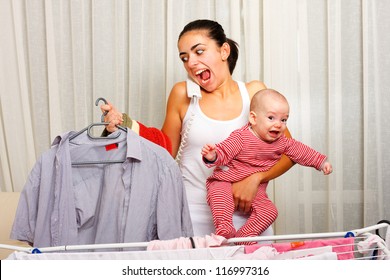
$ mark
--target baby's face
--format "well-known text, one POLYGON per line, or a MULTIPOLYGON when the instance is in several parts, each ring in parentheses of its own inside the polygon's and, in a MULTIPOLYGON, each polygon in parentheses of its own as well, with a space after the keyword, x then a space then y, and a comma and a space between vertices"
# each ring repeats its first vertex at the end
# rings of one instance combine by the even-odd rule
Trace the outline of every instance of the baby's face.
POLYGON ((288 103, 280 100, 273 99, 265 103, 256 113, 256 122, 252 124, 252 128, 258 135, 262 140, 268 142, 272 142, 276 140, 282 136, 286 130, 286 126, 289 115, 289 107, 288 103))

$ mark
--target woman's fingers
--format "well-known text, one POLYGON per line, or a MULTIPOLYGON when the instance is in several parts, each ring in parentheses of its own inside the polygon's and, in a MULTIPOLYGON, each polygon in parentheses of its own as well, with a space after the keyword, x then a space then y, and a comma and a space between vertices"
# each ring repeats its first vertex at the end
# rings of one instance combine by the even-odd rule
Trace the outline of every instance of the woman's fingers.
POLYGON ((116 109, 109 101, 108 104, 104 104, 100 107, 102 111, 105 115, 104 118, 104 122, 107 122, 108 124, 106 128, 109 132, 112 132, 117 130, 117 126, 122 124, 123 122, 123 114, 116 110, 116 109))

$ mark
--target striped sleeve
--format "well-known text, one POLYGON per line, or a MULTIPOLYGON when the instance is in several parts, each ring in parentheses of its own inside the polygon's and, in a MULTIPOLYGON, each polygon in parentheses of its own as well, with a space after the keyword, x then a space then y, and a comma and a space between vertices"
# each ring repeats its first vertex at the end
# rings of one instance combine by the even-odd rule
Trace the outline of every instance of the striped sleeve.
POLYGON ((215 166, 221 166, 226 165, 239 154, 242 149, 243 145, 242 137, 241 133, 241 129, 239 129, 234 131, 222 142, 216 144, 216 149, 217 157, 215 161, 211 164, 207 164, 208 167, 215 166))
POLYGON ((306 166, 313 167, 317 169, 317 170, 321 170, 323 165, 326 161, 327 157, 308 146, 294 139, 286 138, 287 143, 286 144, 286 149, 284 153, 287 156, 293 161, 301 165, 306 166))

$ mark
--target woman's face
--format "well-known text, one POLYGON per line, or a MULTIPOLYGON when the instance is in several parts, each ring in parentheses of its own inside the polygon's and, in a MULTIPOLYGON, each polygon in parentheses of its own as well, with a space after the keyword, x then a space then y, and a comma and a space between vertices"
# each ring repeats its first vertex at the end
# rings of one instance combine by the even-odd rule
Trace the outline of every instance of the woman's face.
POLYGON ((207 91, 212 91, 220 85, 222 77, 218 76, 219 73, 225 73, 227 65, 227 60, 228 54, 226 51, 226 46, 220 47, 216 44, 215 40, 209 38, 206 31, 197 30, 195 31, 190 31, 182 35, 178 43, 179 55, 189 76, 207 91))

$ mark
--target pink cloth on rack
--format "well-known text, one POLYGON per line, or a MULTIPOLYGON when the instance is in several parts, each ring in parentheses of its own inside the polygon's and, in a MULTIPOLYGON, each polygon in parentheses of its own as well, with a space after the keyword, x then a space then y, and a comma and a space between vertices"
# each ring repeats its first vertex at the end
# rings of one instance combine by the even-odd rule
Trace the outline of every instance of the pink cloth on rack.
POLYGON ((329 239, 306 241, 301 241, 281 243, 275 243, 268 245, 261 245, 263 244, 246 246, 245 251, 246 254, 252 253, 261 247, 266 246, 270 246, 276 249, 278 253, 282 253, 294 250, 305 249, 327 246, 332 246, 332 251, 336 253, 339 260, 353 259, 354 257, 353 253, 354 249, 354 240, 353 236, 348 238, 329 239))
POLYGON ((200 248, 217 247, 226 244, 227 239, 218 235, 213 234, 209 235, 205 235, 204 237, 200 237, 196 236, 192 238, 194 244, 194 248, 190 238, 186 237, 182 237, 174 239, 168 240, 156 240, 150 241, 147 247, 147 250, 161 250, 184 249, 200 248))

